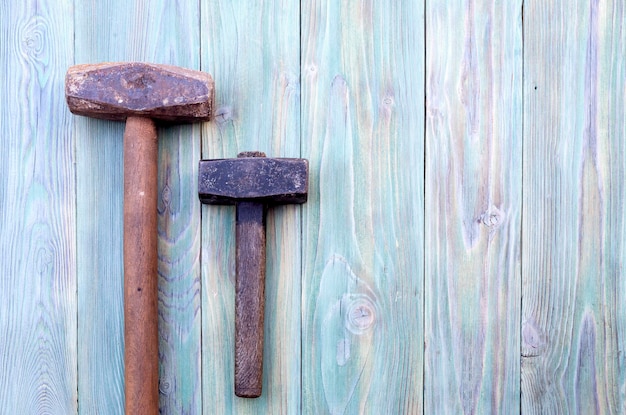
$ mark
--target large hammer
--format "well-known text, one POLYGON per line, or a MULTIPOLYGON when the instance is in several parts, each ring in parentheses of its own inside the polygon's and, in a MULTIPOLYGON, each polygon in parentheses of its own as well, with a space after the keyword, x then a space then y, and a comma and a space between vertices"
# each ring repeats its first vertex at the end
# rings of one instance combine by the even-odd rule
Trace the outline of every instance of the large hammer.
POLYGON ((265 158, 265 154, 260 152, 243 152, 235 159, 201 160, 199 166, 199 198, 205 204, 236 204, 236 255, 235 320, 235 394, 240 397, 253 398, 260 396, 262 391, 264 296, 264 290, 266 258, 265 218, 266 208, 271 205, 306 202, 308 189, 308 161, 304 159, 274 158, 265 158))
POLYGON ((159 375, 157 289, 157 175, 158 147, 156 130, 153 119, 169 122, 193 122, 209 120, 213 106, 214 84, 209 74, 171 66, 140 63, 105 63, 73 66, 67 71, 65 92, 68 105, 72 113, 96 118, 126 121, 124 136, 124 327, 125 353, 125 396, 126 414, 157 414, 159 401, 158 384, 159 375))

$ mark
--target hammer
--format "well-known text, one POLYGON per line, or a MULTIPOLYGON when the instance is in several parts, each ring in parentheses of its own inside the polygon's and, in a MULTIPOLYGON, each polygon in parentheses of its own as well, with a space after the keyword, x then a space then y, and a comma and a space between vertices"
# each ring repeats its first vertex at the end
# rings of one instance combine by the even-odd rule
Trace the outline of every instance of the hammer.
POLYGON ((282 204, 306 202, 308 189, 308 161, 304 159, 276 158, 266 158, 263 152, 243 152, 235 159, 201 160, 199 166, 199 199, 205 204, 236 204, 236 261, 235 336, 235 394, 240 397, 255 398, 260 396, 262 389, 264 294, 266 245, 265 232, 265 214, 268 206, 282 204))
POLYGON ((110 120, 126 120, 124 136, 124 292, 125 394, 126 414, 157 414, 159 399, 158 384, 159 376, 157 286, 157 176, 158 144, 154 119, 169 122, 193 122, 209 120, 212 111, 214 90, 213 80, 209 74, 172 66, 141 63, 104 63, 73 66, 67 71, 65 93, 70 111, 75 114, 110 120))

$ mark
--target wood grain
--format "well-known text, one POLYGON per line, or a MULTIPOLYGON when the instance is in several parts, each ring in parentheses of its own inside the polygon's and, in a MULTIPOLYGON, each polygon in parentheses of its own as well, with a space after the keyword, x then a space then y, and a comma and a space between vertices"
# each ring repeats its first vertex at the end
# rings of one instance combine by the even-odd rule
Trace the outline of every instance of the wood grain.
MULTIPOLYGON (((202 329, 203 403, 204 413, 268 413, 275 414, 300 413, 300 347, 301 243, 300 206, 278 206, 267 214, 267 252, 263 379, 263 395, 253 400, 235 397, 233 387, 234 366, 235 296, 235 212, 232 207, 206 206, 202 208, 202 329)), ((299 3, 290 1, 244 2, 215 1, 201 3, 202 53, 202 69, 213 74, 216 87, 216 120, 204 127, 202 158, 233 158, 241 151, 263 151, 270 157, 300 157, 300 92, 299 3)))
POLYGON ((626 310, 624 306, 626 287, 623 264, 626 259, 626 233, 624 227, 624 202, 626 195, 626 33, 622 25, 626 18, 626 10, 623 1, 582 0, 571 3, 527 1, 524 7, 524 173, 524 237, 522 309, 522 412, 526 414, 565 413, 617 414, 626 412, 626 361, 624 357, 626 310))
POLYGON ((77 322, 76 285, 76 233, 74 141, 71 131, 71 117, 65 106, 63 91, 65 70, 73 61, 72 41, 75 27, 64 16, 71 15, 73 4, 71 0, 3 2, 0 8, 0 73, 0 133, 2 144, 0 155, 0 345, 0 412, 4 414, 77 414, 76 326, 77 322))
POLYGON ((310 160, 311 171, 308 202, 304 206, 304 238, 302 358, 302 413, 422 413, 423 363, 423 295, 424 39, 423 2, 310 1, 302 3, 302 126, 303 156, 310 160))
POLYGON ((218 110, 213 123, 160 128, 158 182, 160 381, 160 412, 169 414, 230 413, 430 413, 626 414, 626 278, 623 271, 626 260, 626 28, 626 6, 621 0, 527 1, 468 0, 395 2, 331 1, 283 2, 210 2, 25 0, 0 2, 0 142, 0 414, 120 414, 124 412, 122 289, 122 124, 71 116, 63 99, 63 76, 72 63, 143 60, 202 69, 215 75, 218 110), (233 207, 199 206, 196 162, 201 158, 234 157, 241 150, 263 150, 270 156, 310 158, 310 195, 305 206, 277 206, 267 215, 267 263, 263 395, 255 401, 236 398, 233 391, 235 311, 235 213, 233 207))
POLYGON ((521 2, 460 1, 428 2, 426 12, 427 41, 426 46, 426 180, 425 243, 427 247, 425 275, 425 413, 440 414, 517 413, 519 409, 520 288, 521 222, 522 80, 522 39, 521 2))
POLYGON ((157 414, 159 410, 159 364, 157 252, 157 176, 158 143, 156 127, 152 119, 132 116, 127 118, 124 133, 124 194, 123 221, 124 225, 123 246, 124 292, 124 360, 125 414, 130 415, 142 413, 157 414))
MULTIPOLYGON (((79 262, 79 336, 81 343, 79 350, 79 405, 82 413, 123 413, 122 258, 122 146, 123 124, 79 118, 76 122, 77 152, 77 190, 79 262)), ((163 413, 201 413, 201 383, 200 350, 201 345, 199 252, 200 248, 200 209, 197 200, 197 161, 200 157, 200 126, 174 126, 159 129, 158 204, 159 297, 160 409, 163 413)), ((75 36, 76 63, 93 63, 111 61, 146 61, 199 69, 199 2, 125 2, 118 0, 108 0, 99 2, 76 2, 74 14, 77 27, 75 36)))
POLYGON ((234 382, 235 394, 240 397, 258 398, 262 392, 263 352, 266 263, 266 227, 265 222, 266 208, 264 204, 256 202, 239 202, 236 206, 236 270, 235 299, 235 331, 234 382))

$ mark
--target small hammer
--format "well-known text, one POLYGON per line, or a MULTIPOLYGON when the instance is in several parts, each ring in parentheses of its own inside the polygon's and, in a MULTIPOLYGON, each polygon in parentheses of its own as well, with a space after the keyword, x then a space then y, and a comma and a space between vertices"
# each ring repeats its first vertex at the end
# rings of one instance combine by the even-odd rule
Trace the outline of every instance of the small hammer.
POLYGON ((195 122, 209 120, 212 112, 214 89, 213 80, 209 74, 172 66, 141 63, 104 63, 72 66, 67 72, 65 91, 69 110, 75 114, 104 119, 126 121, 124 136, 124 327, 125 353, 125 396, 126 414, 157 414, 159 401, 158 382, 159 376, 157 286, 157 175, 158 147, 156 129, 153 119, 169 122, 195 122))
POLYGON ((263 152, 243 152, 235 159, 201 160, 199 166, 199 197, 201 202, 211 204, 236 204, 236 249, 235 348, 235 394, 240 397, 255 398, 260 396, 262 389, 264 294, 266 245, 265 230, 265 215, 267 207, 271 205, 306 202, 308 189, 308 161, 304 159, 276 158, 266 158, 263 152))

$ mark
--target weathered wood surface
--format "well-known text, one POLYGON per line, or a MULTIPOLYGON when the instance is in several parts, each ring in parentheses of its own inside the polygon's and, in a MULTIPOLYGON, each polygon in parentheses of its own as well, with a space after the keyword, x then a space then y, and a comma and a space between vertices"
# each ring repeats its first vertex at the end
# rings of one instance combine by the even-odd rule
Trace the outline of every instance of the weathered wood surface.
POLYGON ((160 400, 162 414, 227 413, 593 413, 626 413, 626 278, 623 271, 626 258, 626 30, 626 5, 617 0, 578 0, 570 2, 473 0, 393 2, 332 1, 204 2, 26 0, 0 4, 0 96, 4 102, 0 116, 0 414, 123 414, 122 235, 122 124, 71 116, 63 100, 63 76, 73 63, 140 60, 172 64, 210 72, 216 80, 216 120, 205 125, 159 128, 159 248, 160 400), (309 201, 303 206, 279 206, 267 216, 267 262, 263 396, 254 401, 234 397, 235 208, 199 205, 196 170, 200 158, 234 157, 240 150, 262 150, 272 157, 307 157, 311 162, 309 201))
POLYGON ((424 36, 423 2, 302 1, 302 125, 303 157, 309 158, 311 172, 308 203, 304 205, 302 315, 302 413, 314 414, 371 413, 422 413, 423 363, 423 221, 424 36))
MULTIPOLYGON (((77 171, 78 243, 79 363, 79 408, 82 413, 123 413, 124 399, 123 379, 122 231, 122 148, 123 124, 77 117, 75 124, 77 171)), ((201 349, 200 294, 200 208, 197 198, 197 161, 200 157, 200 126, 159 127, 158 207, 160 383, 160 406, 163 413, 199 413, 201 409, 201 382, 200 353, 201 349)), ((175 65, 200 70, 200 34, 197 2, 140 2, 133 4, 117 0, 95 2, 75 2, 75 63, 89 63, 137 60, 175 65)))
POLYGON ((524 153, 523 254, 521 411, 526 414, 567 413, 590 414, 617 414, 626 412, 626 359, 624 355, 626 332, 626 276, 623 271, 626 258, 625 204, 626 196, 626 18, 626 5, 620 0, 584 0, 572 2, 526 1, 524 7, 524 153))
POLYGON ((70 114, 65 109, 63 90, 64 72, 73 61, 73 50, 64 46, 73 44, 73 24, 63 16, 71 15, 72 1, 61 0, 42 4, 35 0, 19 1, 0 5, 0 66, 0 143, 0 286, 0 414, 76 414, 77 305, 76 300, 76 226, 74 144, 70 114))
MULTIPOLYGON (((203 206, 202 211, 202 324, 203 413, 230 414, 299 413, 301 398, 300 374, 301 232, 299 206, 287 205, 274 208, 267 214, 267 252, 263 379, 263 395, 254 400, 238 398, 234 395, 235 269, 235 208, 227 206, 203 206)), ((204 126, 202 158, 232 158, 242 151, 263 151, 270 157, 300 157, 300 90, 299 3, 291 1, 245 2, 216 1, 201 3, 202 47, 202 69, 213 74, 216 85, 216 119, 204 126)))
POLYGON ((519 342, 521 270, 520 266, 522 173, 521 155, 522 147, 522 42, 521 1, 498 2, 493 0, 428 2, 426 12, 427 41, 426 48, 426 109, 425 278, 425 414, 478 414, 491 413, 512 414, 519 410, 520 347, 519 342))

